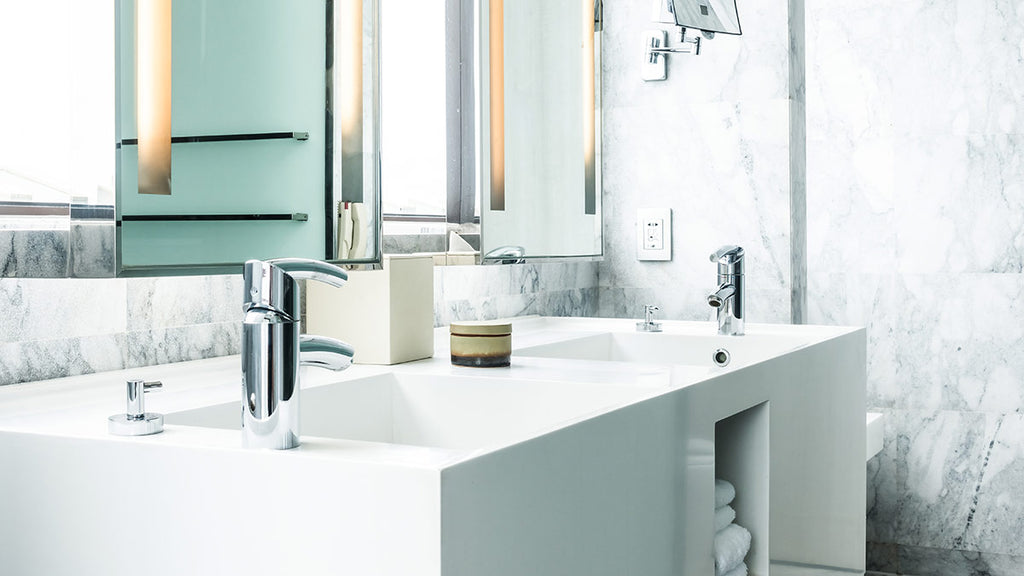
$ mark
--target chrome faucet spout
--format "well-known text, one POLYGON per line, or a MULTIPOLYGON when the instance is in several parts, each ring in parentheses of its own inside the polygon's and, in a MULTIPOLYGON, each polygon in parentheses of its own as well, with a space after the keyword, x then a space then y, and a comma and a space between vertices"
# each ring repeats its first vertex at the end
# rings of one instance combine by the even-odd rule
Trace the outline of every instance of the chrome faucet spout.
POLYGON ((352 346, 333 338, 302 334, 299 341, 300 357, 300 366, 313 366, 328 369, 335 371, 340 371, 350 367, 354 356, 354 351, 352 346))
POLYGON ((248 448, 289 449, 299 445, 299 365, 310 365, 341 371, 350 366, 354 353, 351 346, 331 338, 301 335, 298 279, 315 279, 340 287, 347 279, 347 273, 340 268, 320 261, 300 259, 283 259, 270 261, 250 260, 244 264, 244 315, 242 329, 242 445, 248 448))
POLYGON ((713 293, 707 297, 708 304, 717 309, 727 302, 728 299, 734 297, 736 290, 732 284, 726 284, 719 286, 716 292, 713 293))
POLYGON ((718 289, 707 297, 708 304, 716 309, 720 335, 744 335, 745 306, 744 271, 744 251, 742 247, 730 245, 725 245, 710 255, 710 260, 718 264, 717 277, 718 289))

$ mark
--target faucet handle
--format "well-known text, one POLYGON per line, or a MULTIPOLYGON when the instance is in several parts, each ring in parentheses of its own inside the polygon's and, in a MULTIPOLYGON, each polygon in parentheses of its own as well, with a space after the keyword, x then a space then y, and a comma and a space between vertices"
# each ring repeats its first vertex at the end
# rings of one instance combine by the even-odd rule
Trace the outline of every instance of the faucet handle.
POLYGON ((116 414, 108 417, 108 430, 111 434, 125 436, 134 436, 155 434, 163 431, 163 415, 156 413, 149 413, 145 412, 144 394, 152 389, 162 388, 162 382, 158 381, 147 382, 140 379, 131 379, 126 381, 126 412, 122 414, 116 414))
POLYGON ((301 258, 280 258, 265 261, 256 259, 248 260, 243 267, 243 309, 247 311, 257 307, 280 312, 293 319, 297 319, 299 304, 296 279, 313 279, 338 287, 344 286, 348 278, 347 273, 338 266, 317 260, 301 258))
POLYGON ((342 287, 348 280, 347 272, 338 266, 318 260, 303 258, 278 258, 269 260, 266 262, 281 269, 296 279, 310 279, 320 281, 336 287, 342 287))
POLYGON ((722 263, 733 263, 742 259, 744 255, 744 251, 742 247, 734 245, 724 245, 715 252, 710 255, 710 261, 713 262, 719 261, 722 263))

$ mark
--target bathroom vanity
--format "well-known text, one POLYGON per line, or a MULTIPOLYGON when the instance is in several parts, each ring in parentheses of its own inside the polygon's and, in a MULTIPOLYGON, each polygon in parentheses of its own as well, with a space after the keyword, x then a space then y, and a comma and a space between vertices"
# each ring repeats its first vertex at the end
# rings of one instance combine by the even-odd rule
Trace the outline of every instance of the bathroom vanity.
POLYGON ((9 574, 101 574, 133 567, 148 574, 303 574, 475 576, 524 575, 713 575, 714 478, 727 477, 736 487, 737 522, 751 530, 750 573, 758 576, 864 570, 865 490, 865 338, 862 328, 747 325, 745 337, 719 336, 713 322, 664 322, 661 333, 637 333, 634 320, 527 318, 514 320, 511 367, 486 369, 450 365, 446 329, 437 329, 435 358, 391 367, 358 365, 340 373, 302 369, 301 446, 285 451, 244 450, 240 438, 240 361, 238 356, 0 387, 0 559, 9 574), (165 413, 164 433, 130 438, 108 435, 107 417, 123 410, 126 379, 162 380, 163 390, 147 399, 149 411, 165 413))

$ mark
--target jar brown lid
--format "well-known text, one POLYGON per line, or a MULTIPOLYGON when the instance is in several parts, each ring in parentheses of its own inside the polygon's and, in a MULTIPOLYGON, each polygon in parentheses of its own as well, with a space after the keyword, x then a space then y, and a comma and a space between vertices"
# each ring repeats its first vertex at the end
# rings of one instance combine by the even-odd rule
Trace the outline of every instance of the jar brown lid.
POLYGON ((495 321, 465 321, 461 322, 453 322, 450 326, 450 333, 458 335, 471 335, 492 336, 509 335, 512 331, 512 327, 510 322, 495 321))

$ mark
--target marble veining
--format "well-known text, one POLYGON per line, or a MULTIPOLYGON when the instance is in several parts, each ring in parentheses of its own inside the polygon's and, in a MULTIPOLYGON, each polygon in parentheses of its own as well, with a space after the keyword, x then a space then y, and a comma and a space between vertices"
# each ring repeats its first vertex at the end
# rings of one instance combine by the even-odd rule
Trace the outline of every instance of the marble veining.
POLYGON ((970 505, 983 475, 985 445, 985 414, 946 411, 938 412, 908 411, 901 413, 897 451, 903 463, 897 465, 897 475, 903 492, 896 524, 896 538, 899 543, 950 549, 962 548, 965 530, 969 527, 971 512, 970 505))
POLYGON ((1012 0, 975 4, 945 0, 912 0, 895 4, 872 0, 839 0, 806 5, 808 309, 810 322, 868 325, 868 405, 883 410, 898 429, 896 442, 887 435, 884 452, 869 465, 868 568, 892 573, 961 575, 1020 574, 1024 556, 1019 536, 1024 526, 1024 497, 1018 488, 1024 479, 1020 421, 1024 406, 1024 360, 1019 352, 1024 342, 1024 233, 1024 193, 1021 182, 1024 116, 1019 113, 1024 84, 1021 49, 1024 44, 1024 7, 1012 0))
POLYGON ((69 260, 70 276, 77 278, 110 278, 115 276, 115 254, 116 228, 112 221, 73 220, 70 228, 71 248, 68 256, 69 260))
MULTIPOLYGON (((241 280, 239 275, 108 279, 31 279, 9 278, 0 281, 0 307, 8 311, 7 319, 0 325, 0 385, 127 368, 236 354, 240 352, 241 280)), ((443 325, 453 320, 486 319, 534 314, 560 316, 594 316, 597 312, 597 262, 556 262, 539 264, 434 267, 435 325, 443 325)))
POLYGON ((68 229, 46 230, 16 230, 0 229, 0 277, 62 278, 68 276, 68 253, 69 233, 68 229))

